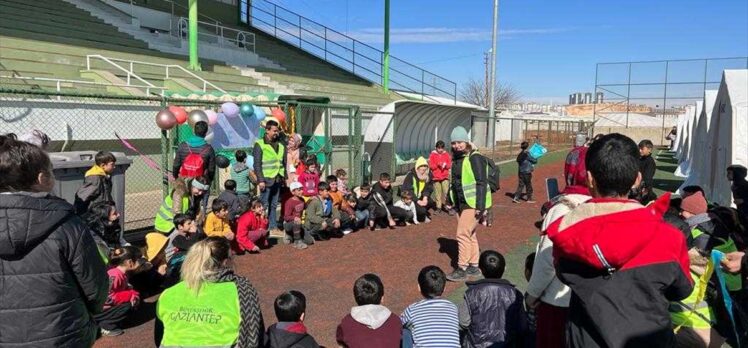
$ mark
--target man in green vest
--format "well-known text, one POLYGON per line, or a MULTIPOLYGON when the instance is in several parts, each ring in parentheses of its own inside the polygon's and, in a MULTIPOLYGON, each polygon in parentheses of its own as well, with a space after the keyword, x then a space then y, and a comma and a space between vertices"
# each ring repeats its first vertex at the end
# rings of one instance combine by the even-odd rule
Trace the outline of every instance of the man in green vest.
POLYGON ((256 142, 253 150, 254 168, 257 178, 261 201, 264 207, 268 209, 269 231, 274 234, 278 234, 282 235, 283 232, 278 229, 276 212, 278 206, 281 189, 285 182, 286 176, 286 148, 279 140, 280 129, 278 123, 273 120, 268 120, 265 125, 265 136, 256 142))
POLYGON ((458 246, 458 267, 446 278, 451 281, 463 281, 470 277, 476 277, 481 275, 478 267, 480 251, 476 231, 479 219, 484 216, 492 204, 491 194, 487 179, 488 173, 488 164, 485 157, 481 155, 472 146, 467 131, 462 127, 457 126, 451 133, 451 141, 453 156, 451 173, 452 179, 450 186, 450 192, 448 196, 448 204, 454 207, 459 213, 459 217, 456 235, 458 246))

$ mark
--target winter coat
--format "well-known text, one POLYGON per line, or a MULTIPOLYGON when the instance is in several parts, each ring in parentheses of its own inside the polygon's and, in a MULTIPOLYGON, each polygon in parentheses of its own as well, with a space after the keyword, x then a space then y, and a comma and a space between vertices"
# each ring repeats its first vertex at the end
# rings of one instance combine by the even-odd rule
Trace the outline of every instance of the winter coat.
POLYGON ((222 219, 216 216, 215 212, 210 212, 207 216, 203 227, 204 233, 209 237, 215 236, 220 237, 225 237, 233 232, 227 219, 222 219))
POLYGON ((236 193, 248 194, 251 190, 250 169, 245 162, 236 162, 231 168, 230 176, 232 180, 236 181, 236 193))
POLYGON ((524 300, 522 294, 510 283, 503 279, 484 279, 465 283, 468 287, 464 296, 464 301, 459 308, 461 327, 468 329, 463 346, 468 347, 494 347, 498 348, 521 347, 522 338, 528 332, 527 317, 524 308, 524 300))
POLYGON ((654 187, 654 176, 656 172, 656 164, 654 160, 651 155, 646 156, 642 156, 640 159, 640 171, 642 175, 642 182, 641 186, 648 189, 650 192, 654 187))
POLYGON ((44 193, 1 193, 0 198, 0 298, 0 346, 27 347, 90 347, 94 342, 98 329, 91 315, 101 312, 108 293, 107 270, 100 256, 90 231, 74 213, 73 206, 63 200, 44 193))
POLYGON ((588 149, 586 146, 579 146, 570 151, 565 160, 564 175, 566 187, 577 187, 582 190, 587 190, 587 171, 585 162, 588 149))
POLYGON ((267 348, 318 348, 319 346, 313 337, 307 333, 306 329, 302 322, 292 323, 281 322, 272 325, 268 328, 266 336, 267 348))
POLYGON ((184 161, 190 153, 199 153, 203 160, 203 164, 204 170, 203 174, 208 180, 208 184, 212 183, 215 176, 215 170, 216 166, 215 159, 216 156, 214 148, 202 138, 195 136, 193 136, 180 144, 176 152, 173 164, 173 176, 178 178, 180 169, 184 161))
POLYGON ((534 172, 534 166, 538 161, 537 159, 531 156, 527 150, 524 150, 517 155, 516 161, 518 164, 518 172, 521 174, 528 174, 534 172))
POLYGON ((425 182, 421 182, 418 178, 416 171, 416 168, 427 163, 425 161, 424 159, 423 163, 416 162, 416 166, 417 167, 409 171, 406 175, 402 185, 400 188, 400 192, 410 191, 413 195, 413 200, 415 201, 419 200, 424 197, 431 197, 434 189, 433 183, 434 181, 433 174, 430 172, 427 173, 428 178, 425 182))
POLYGON ((298 181, 302 184, 302 188, 303 196, 308 197, 315 197, 318 193, 318 187, 320 180, 320 174, 317 172, 311 173, 313 172, 305 171, 298 177, 298 181))
POLYGON ((268 219, 257 216, 254 212, 248 211, 239 218, 237 222, 237 226, 236 241, 240 249, 250 251, 256 246, 255 242, 251 240, 249 231, 267 230, 268 226, 268 219))
POLYGON ((557 274, 560 280, 572 289, 566 335, 568 347, 673 347, 675 343, 668 307, 671 301, 679 301, 690 295, 692 287, 686 243, 682 233, 665 222, 662 217, 669 204, 669 194, 645 207, 636 202, 627 200, 597 198, 582 204, 548 227, 547 233, 553 244, 557 274))
MULTIPOLYGON (((469 209, 464 196, 462 184, 462 166, 464 159, 468 157, 468 154, 462 153, 455 153, 453 159, 453 163, 451 171, 450 192, 447 196, 447 200, 450 205, 455 206, 460 212, 464 209, 469 209)), ((485 210, 486 200, 486 190, 489 190, 488 186, 486 170, 479 170, 483 168, 487 168, 488 164, 485 157, 477 154, 469 157, 471 166, 476 183, 476 210, 480 211, 485 210)))
MULTIPOLYGON (((327 214, 324 213, 323 203, 319 197, 314 197, 307 202, 306 213, 306 217, 304 223, 305 229, 311 229, 312 225, 320 225, 327 219, 340 219, 340 214, 338 210, 333 206, 331 207, 331 211, 327 214)), ((328 199, 328 200, 332 206, 332 201, 328 199)))
POLYGON ((109 293, 103 309, 108 309, 124 303, 129 303, 134 299, 139 299, 140 295, 138 291, 134 290, 128 282, 128 276, 117 267, 111 267, 107 272, 109 279, 109 293))
POLYGON ((430 153, 428 161, 430 170, 433 175, 433 181, 441 181, 449 179, 450 170, 452 166, 452 160, 450 154, 446 151, 439 153, 435 150, 430 153))
POLYGON ((377 348, 399 348, 400 344, 402 328, 402 324, 398 316, 394 314, 385 306, 372 304, 353 307, 348 315, 343 318, 336 331, 336 340, 340 346, 352 348, 364 348, 368 347, 377 348))
POLYGON ((294 196, 288 199, 284 204, 284 212, 283 221, 288 222, 293 222, 295 218, 300 218, 301 220, 305 205, 305 202, 301 199, 294 196))
POLYGON ((229 207, 229 213, 228 218, 231 223, 234 223, 238 217, 242 214, 242 200, 235 191, 223 190, 216 199, 222 200, 228 203, 229 207))
POLYGON ((75 197, 75 208, 78 215, 82 214, 86 212, 91 205, 102 202, 114 202, 112 194, 112 184, 111 177, 100 167, 94 164, 85 174, 83 185, 77 190, 75 197))
POLYGON ((379 182, 372 185, 371 191, 369 196, 370 198, 370 204, 377 204, 375 200, 371 196, 374 194, 379 194, 387 206, 393 206, 393 191, 391 185, 388 189, 383 188, 379 182))

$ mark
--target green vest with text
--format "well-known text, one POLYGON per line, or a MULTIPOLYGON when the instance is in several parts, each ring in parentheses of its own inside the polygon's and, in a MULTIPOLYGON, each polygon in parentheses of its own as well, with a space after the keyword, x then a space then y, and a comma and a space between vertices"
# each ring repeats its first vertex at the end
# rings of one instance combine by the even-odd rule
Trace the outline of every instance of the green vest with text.
MULTIPOLYGON (((169 233, 174 227, 173 219, 174 217, 172 210, 173 198, 172 200, 173 190, 164 200, 158 210, 154 223, 154 228, 158 231, 164 233, 169 233)), ((189 207, 189 197, 183 197, 182 202, 182 207, 181 212, 183 213, 187 211, 189 207)))
POLYGON ((262 151, 262 173, 264 178, 270 179, 280 175, 281 176, 285 176, 285 169, 282 164, 284 152, 284 148, 283 144, 278 143, 278 151, 276 152, 270 144, 265 143, 264 138, 257 141, 262 151))
POLYGON ((184 281, 162 292, 157 304, 157 317, 163 324, 164 329, 161 347, 231 347, 238 338, 241 319, 238 291, 234 282, 209 283, 203 283, 198 294, 187 287, 184 281))
MULTIPOLYGON (((476 201, 477 193, 477 184, 470 159, 473 155, 479 155, 478 151, 473 151, 463 159, 461 169, 461 184, 466 203, 470 208, 475 209, 477 205, 476 201)), ((491 192, 486 183, 485 209, 492 207, 492 199, 491 192)), ((456 202, 457 197, 455 197, 453 192, 450 192, 452 202, 456 202)), ((485 169, 487 176, 489 169, 487 165, 485 169)))
POLYGON ((677 302, 671 302, 669 308, 670 316, 675 327, 680 326, 701 329, 707 329, 712 327, 712 323, 715 322, 715 317, 711 308, 703 297, 699 302, 698 294, 704 291, 703 287, 708 285, 704 282, 700 281, 700 276, 692 272, 691 275, 694 286, 692 293, 687 298, 677 302))

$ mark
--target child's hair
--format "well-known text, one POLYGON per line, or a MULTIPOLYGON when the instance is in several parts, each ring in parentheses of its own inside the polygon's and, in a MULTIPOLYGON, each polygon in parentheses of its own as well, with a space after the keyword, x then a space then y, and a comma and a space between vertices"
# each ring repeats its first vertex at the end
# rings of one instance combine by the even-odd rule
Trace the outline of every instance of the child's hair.
POLYGON ((211 210, 213 213, 217 213, 221 211, 222 210, 228 210, 229 206, 229 205, 226 201, 219 199, 215 199, 212 203, 211 210))
POLYGON ((413 198, 413 193, 410 191, 404 191, 401 193, 401 197, 404 201, 405 199, 412 200, 413 198))
POLYGON ((733 180, 735 181, 739 181, 745 179, 748 174, 748 168, 745 167, 741 165, 734 164, 727 167, 726 170, 728 172, 732 172, 733 174, 733 180))
POLYGON ((353 291, 355 300, 358 306, 369 305, 379 305, 384 295, 384 287, 380 278, 376 274, 367 273, 357 279, 354 284, 353 291))
POLYGON ((181 279, 185 282, 187 287, 197 293, 198 293, 203 282, 213 279, 224 266, 224 261, 230 258, 231 247, 229 241, 222 237, 213 236, 198 242, 191 247, 188 252, 181 268, 181 279))
POLYGON ((135 262, 142 258, 142 253, 140 249, 136 247, 132 246, 122 246, 111 251, 109 257, 109 261, 112 266, 119 266, 124 264, 128 260, 135 262))
POLYGON ((355 194, 351 193, 350 193, 345 196, 345 200, 350 203, 357 202, 357 198, 355 194))
POLYGON ((438 140, 435 145, 436 150, 437 149, 441 149, 445 148, 445 144, 444 141, 440 140, 438 140))
POLYGON ((116 205, 112 202, 99 202, 91 205, 88 209, 81 217, 92 231, 101 237, 106 239, 104 234, 110 224, 109 217, 113 209, 116 209, 116 205))
POLYGON ((604 197, 623 196, 627 195, 634 184, 639 174, 639 169, 640 155, 636 143, 626 136, 617 133, 613 133, 604 136, 592 143, 587 153, 585 161, 586 167, 594 179, 596 185, 595 190, 604 197))
POLYGON ((339 178, 348 176, 347 175, 347 173, 344 169, 340 168, 335 171, 335 176, 339 177, 339 178))
POLYGON ((326 178, 326 182, 329 184, 335 182, 339 181, 338 180, 337 176, 333 175, 328 175, 326 178))
POLYGON ((237 185, 236 181, 232 180, 233 179, 229 179, 224 182, 224 189, 228 191, 233 191, 236 189, 237 185))
POLYGON ((522 150, 524 150, 528 148, 529 147, 529 143, 527 141, 523 141, 520 146, 522 150))
POLYGON ((32 187, 36 186, 40 172, 46 175, 52 176, 52 168, 51 161, 46 152, 39 147, 29 143, 17 140, 14 134, 0 136, 0 174, 0 192, 32 191, 32 187))
POLYGON ((116 157, 110 152, 102 151, 98 151, 100 152, 97 152, 94 158, 95 163, 97 166, 101 166, 110 163, 116 163, 116 157))
POLYGON ((391 180, 390 174, 388 173, 384 172, 379 175, 379 179, 380 181, 391 180))
POLYGON ((235 153, 235 158, 237 162, 243 162, 246 160, 247 156, 246 152, 243 150, 237 150, 235 153))
POLYGON ((258 208, 263 207, 263 204, 261 200, 253 200, 251 204, 251 208, 254 209, 258 208))
POLYGON ((646 139, 639 142, 638 146, 640 149, 647 148, 652 149, 654 146, 651 140, 646 139))
POLYGON ((446 282, 446 275, 439 267, 432 265, 424 267, 418 274, 418 281, 421 293, 425 298, 430 299, 438 297, 442 295, 446 282))
POLYGON ((506 264, 503 255, 493 250, 487 250, 480 254, 479 261, 479 268, 485 278, 490 279, 497 279, 502 277, 504 273, 506 264))
POLYGON ((321 181, 318 185, 318 191, 326 191, 330 190, 330 186, 327 182, 321 181))
POLYGON ((305 166, 309 167, 310 166, 315 165, 315 167, 318 163, 317 162, 317 157, 313 154, 308 154, 305 160, 304 161, 305 166))
POLYGON ((194 134, 199 137, 201 138, 205 138, 209 130, 208 123, 204 121, 198 121, 194 126, 194 134))
POLYGON ((364 182, 359 186, 359 190, 363 190, 370 191, 371 189, 371 185, 368 183, 364 182))
POLYGON ((174 225, 177 229, 181 226, 183 226, 190 221, 193 221, 194 219, 193 217, 187 214, 186 214, 179 213, 174 215, 173 221, 174 225))
POLYGON ((534 265, 536 254, 536 252, 529 253, 525 260, 525 273, 528 280, 529 282, 529 279, 532 274, 532 270, 534 265))
POLYGON ((274 304, 275 313, 278 321, 281 322, 299 322, 303 313, 305 313, 306 307, 306 298, 302 292, 295 290, 291 290, 281 294, 275 299, 274 304))
POLYGON ((700 192, 706 196, 706 194, 701 186, 695 185, 691 185, 684 187, 680 190, 684 193, 680 196, 685 196, 699 192, 700 192))

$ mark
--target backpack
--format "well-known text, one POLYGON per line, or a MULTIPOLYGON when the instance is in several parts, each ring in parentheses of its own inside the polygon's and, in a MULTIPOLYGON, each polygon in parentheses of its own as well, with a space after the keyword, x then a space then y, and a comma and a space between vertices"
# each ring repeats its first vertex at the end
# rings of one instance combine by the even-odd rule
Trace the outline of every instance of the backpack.
POLYGON ((496 165, 494 161, 484 156, 487 163, 487 177, 488 185, 492 194, 500 190, 500 169, 496 165))
POLYGON ((180 168, 179 177, 191 177, 193 178, 202 176, 204 172, 204 159, 202 158, 202 154, 205 149, 202 151, 197 153, 193 152, 191 148, 188 147, 189 154, 186 157, 180 168))

